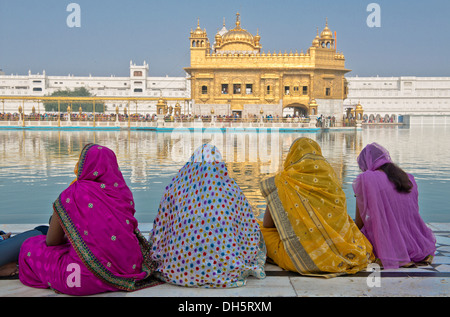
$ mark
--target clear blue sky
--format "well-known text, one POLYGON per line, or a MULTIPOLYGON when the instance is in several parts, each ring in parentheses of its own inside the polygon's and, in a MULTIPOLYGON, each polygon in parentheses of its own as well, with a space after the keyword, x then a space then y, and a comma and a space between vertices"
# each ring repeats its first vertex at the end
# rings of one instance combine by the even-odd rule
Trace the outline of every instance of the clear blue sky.
POLYGON ((201 27, 206 29, 211 43, 225 18, 227 29, 233 28, 237 11, 241 14, 241 26, 255 35, 258 28, 264 51, 306 51, 316 34, 316 28, 322 31, 327 16, 330 29, 337 32, 338 49, 345 54, 347 68, 352 69, 351 76, 450 76, 450 0, 380 0, 376 1, 354 0, 238 0, 146 0, 113 1, 99 0, 0 0, 0 67, 8 74, 26 74, 30 69, 34 74, 45 69, 48 75, 65 75, 128 76, 130 59, 138 64, 149 63, 150 76, 184 76, 183 67, 189 67, 189 32, 196 27, 198 17, 201 27), (69 28, 65 22, 69 14, 65 9, 70 2, 78 3, 81 8, 81 28, 69 28), (369 28, 366 23, 367 16, 371 13, 366 11, 367 5, 374 2, 381 6, 381 28, 369 28))

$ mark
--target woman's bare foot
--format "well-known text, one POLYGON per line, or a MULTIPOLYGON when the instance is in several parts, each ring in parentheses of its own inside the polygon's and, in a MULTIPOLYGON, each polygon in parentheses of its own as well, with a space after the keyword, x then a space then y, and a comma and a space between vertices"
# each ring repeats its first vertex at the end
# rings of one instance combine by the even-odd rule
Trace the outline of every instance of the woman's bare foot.
POLYGON ((12 262, 0 267, 0 277, 12 277, 18 274, 19 272, 18 265, 17 267, 17 262, 12 262))

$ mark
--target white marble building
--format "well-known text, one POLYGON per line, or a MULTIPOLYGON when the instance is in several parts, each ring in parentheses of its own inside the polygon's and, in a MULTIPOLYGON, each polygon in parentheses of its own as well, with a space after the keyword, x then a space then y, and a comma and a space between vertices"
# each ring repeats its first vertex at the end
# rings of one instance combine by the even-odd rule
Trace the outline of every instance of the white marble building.
POLYGON ((345 77, 348 81, 348 94, 347 98, 344 102, 344 109, 354 106, 359 103, 363 106, 365 116, 373 121, 377 121, 380 119, 397 122, 399 117, 408 115, 411 116, 450 116, 450 77, 408 77, 345 77))
MULTIPOLYGON (((0 71, 0 96, 29 96, 38 97, 51 95, 54 91, 86 87, 94 96, 107 98, 124 97, 131 97, 170 98, 167 105, 172 106, 179 102, 182 108, 182 113, 188 113, 191 107, 190 102, 181 101, 186 98, 190 98, 190 81, 183 77, 153 77, 149 76, 149 65, 144 61, 143 65, 137 65, 131 61, 129 67, 130 73, 130 77, 116 77, 112 75, 110 77, 78 76, 71 75, 65 76, 48 76, 44 70, 42 74, 33 74, 29 71, 28 75, 7 75, 0 71), (176 98, 181 99, 177 102, 176 98)), ((136 104, 132 101, 130 108, 132 113, 139 112, 137 113, 151 114, 156 113, 156 106, 157 100, 150 100, 152 101, 138 102, 136 110, 136 104)), ((116 106, 118 106, 121 113, 127 105, 127 101, 123 100, 107 100, 105 103, 107 107, 107 113, 115 112, 116 106)), ((18 101, 4 100, 4 112, 17 112, 18 106, 22 104, 22 101, 18 101)), ((32 106, 36 106, 36 102, 30 101, 25 101, 25 113, 31 112, 32 106)), ((0 97, 0 111, 3 112, 3 105, 0 97)))
MULTIPOLYGON (((144 61, 143 65, 137 65, 130 60, 129 69, 130 73, 129 77, 116 77, 112 75, 108 77, 80 76, 48 76, 45 71, 41 74, 13 75, 7 75, 0 70, 0 112, 17 112, 18 106, 23 104, 21 100, 5 100, 3 109, 3 104, 1 96, 46 96, 58 90, 73 89, 79 87, 85 87, 95 96, 108 98, 123 97, 129 97, 172 98, 168 102, 168 106, 174 106, 178 101, 182 107, 182 114, 192 113, 194 105, 192 101, 181 101, 191 98, 190 81, 188 77, 149 77, 149 65, 144 61)), ((363 106, 365 118, 374 122, 381 121, 396 122, 404 116, 450 116, 450 77, 350 77, 346 77, 348 84, 348 96, 344 101, 343 114, 349 108, 354 108, 359 102, 363 106)), ((135 103, 130 104, 130 112, 135 113, 152 114, 156 113, 156 100, 138 102, 137 109, 135 103)), ((110 100, 106 102, 108 112, 114 112, 117 105, 121 113, 128 103, 123 100, 110 100)), ((25 105, 25 112, 29 113, 36 102, 28 101, 25 105)), ((322 114, 319 106, 318 115, 322 114)))

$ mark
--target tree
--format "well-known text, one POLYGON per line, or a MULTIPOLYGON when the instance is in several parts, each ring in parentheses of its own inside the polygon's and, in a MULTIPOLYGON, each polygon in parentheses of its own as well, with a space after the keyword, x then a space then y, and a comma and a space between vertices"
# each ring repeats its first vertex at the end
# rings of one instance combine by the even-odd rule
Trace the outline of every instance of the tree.
MULTIPOLYGON (((74 101, 71 103, 65 101, 60 101, 60 112, 67 112, 67 107, 71 104, 72 112, 78 112, 81 105, 83 112, 92 112, 93 108, 93 101, 74 101)), ((73 90, 68 89, 66 90, 59 90, 54 92, 49 96, 54 97, 92 97, 92 94, 84 87, 80 87, 73 90)), ((44 101, 45 112, 58 112, 58 101, 44 101)), ((103 102, 95 101, 95 112, 100 113, 107 109, 103 102)))

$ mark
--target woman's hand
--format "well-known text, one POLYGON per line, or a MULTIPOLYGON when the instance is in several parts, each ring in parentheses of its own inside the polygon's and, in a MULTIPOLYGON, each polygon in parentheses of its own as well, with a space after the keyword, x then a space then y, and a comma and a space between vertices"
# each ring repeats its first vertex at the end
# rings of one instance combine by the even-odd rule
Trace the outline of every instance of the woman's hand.
POLYGON ((266 228, 275 228, 275 225, 271 215, 268 206, 264 214, 263 222, 263 226, 266 228))

